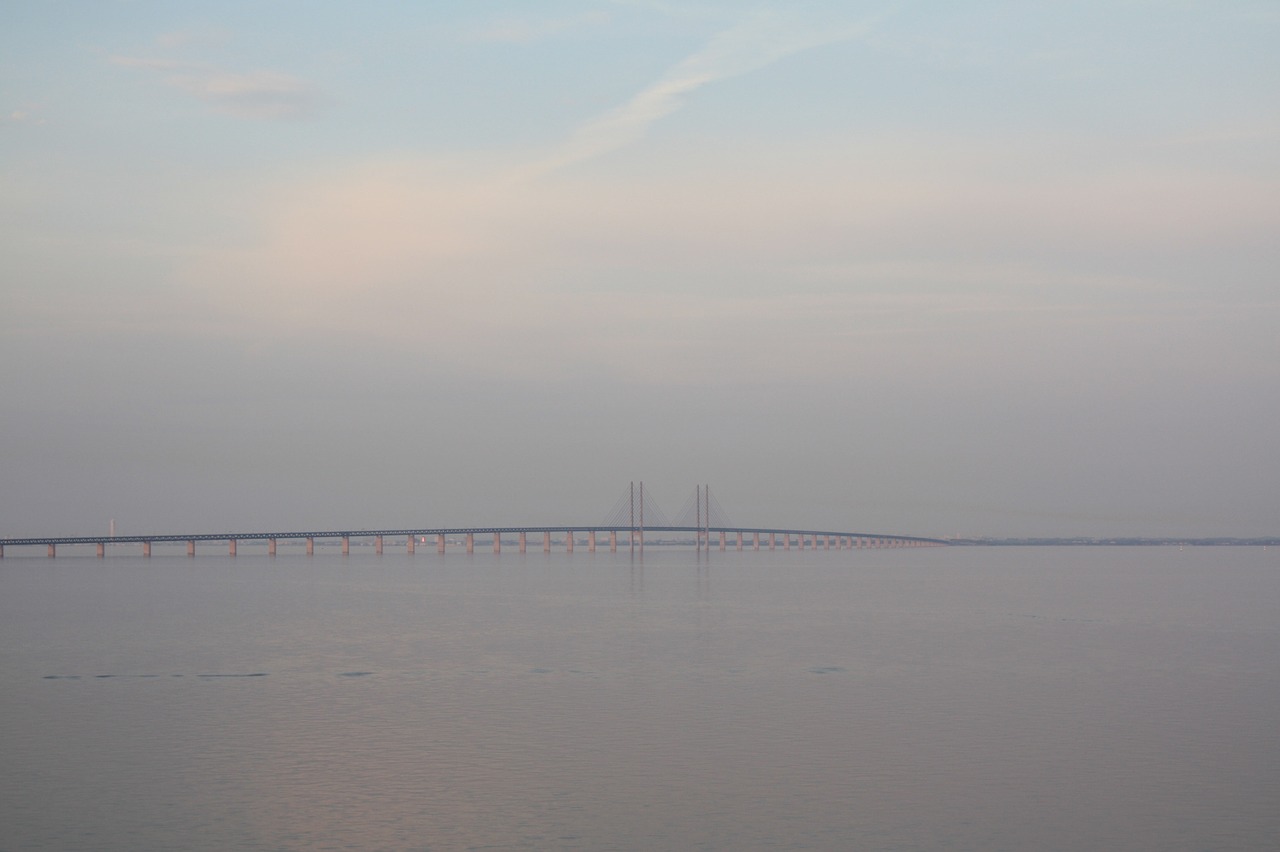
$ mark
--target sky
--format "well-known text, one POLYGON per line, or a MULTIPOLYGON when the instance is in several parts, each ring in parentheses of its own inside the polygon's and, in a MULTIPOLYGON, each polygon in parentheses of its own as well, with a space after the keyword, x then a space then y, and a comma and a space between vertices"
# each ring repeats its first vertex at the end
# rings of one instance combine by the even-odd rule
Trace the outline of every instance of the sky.
POLYGON ((1280 7, 1272 0, 972 0, 968 2, 666 2, 662 0, 395 3, 0 0, 0 536, 123 533, 601 523, 633 480, 673 516, 698 483, 708 483, 732 523, 939 536, 1255 536, 1280 534, 1280 7))

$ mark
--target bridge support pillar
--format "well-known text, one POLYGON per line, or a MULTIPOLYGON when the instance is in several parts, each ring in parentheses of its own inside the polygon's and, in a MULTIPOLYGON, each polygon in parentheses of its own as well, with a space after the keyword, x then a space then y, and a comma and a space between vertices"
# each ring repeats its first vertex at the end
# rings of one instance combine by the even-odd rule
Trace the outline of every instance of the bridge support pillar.
MULTIPOLYGON (((617 530, 611 530, 609 534, 610 548, 610 552, 617 552, 617 530)), ((2 551, 0 551, 0 556, 2 556, 2 551)))
POLYGON ((49 558, 56 558, 56 544, 50 543, 47 547, 47 554, 49 558))
POLYGON ((142 543, 143 546, 142 555, 147 558, 151 557, 152 544, 149 540, 142 543))
POLYGON ((774 551, 776 546, 776 533, 771 532, 769 535, 769 539, 768 548, 770 551, 774 551))
POLYGON ((743 551, 743 535, 742 531, 737 531, 736 549, 739 551, 743 551))
POLYGON ((592 553, 596 552, 596 532, 593 530, 588 532, 588 550, 592 553))
POLYGON ((96 556, 99 558, 105 558, 105 543, 101 542, 96 542, 96 556))
POLYGON ((719 550, 723 552, 726 550, 726 532, 722 531, 719 534, 719 550))
POLYGON ((268 556, 273 557, 277 555, 277 539, 271 537, 268 541, 268 556))
POLYGON ((446 539, 444 533, 438 533, 436 544, 437 553, 442 554, 446 553, 446 539))
POLYGON ((187 554, 190 558, 195 556, 195 540, 187 540, 187 554))
POLYGON ((314 537, 306 537, 305 542, 305 552, 307 556, 314 556, 314 537))
POLYGON ((571 553, 574 551, 574 532, 570 530, 566 531, 565 538, 566 552, 571 553))
POLYGON ((375 555, 383 555, 384 549, 383 536, 378 534, 375 538, 375 555))
POLYGON ((519 553, 526 553, 527 549, 527 538, 526 533, 522 531, 519 534, 519 553))
POLYGON ((416 548, 416 538, 413 534, 409 534, 406 538, 406 544, 407 554, 411 555, 415 554, 416 548))
POLYGON ((350 553, 350 543, 349 536, 343 535, 341 538, 341 552, 343 556, 348 556, 350 553))
POLYGON ((760 536, 759 532, 753 532, 753 551, 759 551, 760 547, 760 536))
POLYGON ((493 534, 493 553, 501 553, 501 533, 496 531, 493 534))
POLYGON ((789 532, 783 533, 784 550, 789 551, 791 548, 791 536, 789 532))
POLYGON ((551 535, 549 531, 544 531, 543 536, 543 553, 550 553, 551 549, 551 535))
POLYGON ((466 552, 469 554, 474 553, 474 533, 466 533, 466 552))
POLYGON ((228 539, 228 548, 229 556, 233 556, 233 557, 237 555, 237 541, 234 539, 228 539))

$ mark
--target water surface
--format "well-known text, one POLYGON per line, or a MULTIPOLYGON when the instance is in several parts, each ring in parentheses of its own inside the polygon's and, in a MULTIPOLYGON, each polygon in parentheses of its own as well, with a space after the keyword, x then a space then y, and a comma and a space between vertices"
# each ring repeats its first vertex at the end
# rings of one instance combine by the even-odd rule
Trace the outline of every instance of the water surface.
POLYGON ((1248 548, 946 548, 889 551, 718 553, 649 548, 642 560, 624 553, 527 554, 245 555, 238 556, 6 556, 0 563, 0 849, 501 849, 1244 850, 1273 848, 1280 820, 1280 552, 1248 548))

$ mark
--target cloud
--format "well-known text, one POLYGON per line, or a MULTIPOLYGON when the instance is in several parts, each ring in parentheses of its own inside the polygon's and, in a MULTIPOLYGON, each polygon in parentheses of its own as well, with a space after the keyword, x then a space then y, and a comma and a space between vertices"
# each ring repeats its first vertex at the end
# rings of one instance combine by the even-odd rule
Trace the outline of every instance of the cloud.
POLYGON ((267 119, 291 119, 307 117, 314 112, 318 104, 317 92, 310 83, 294 76, 274 72, 261 71, 246 74, 212 73, 196 75, 176 75, 168 79, 171 85, 196 97, 222 112, 246 118, 267 119))
POLYGON ((12 110, 8 115, 3 118, 3 123, 17 125, 25 125, 38 126, 43 125, 47 122, 35 107, 23 107, 21 108, 12 110))
POLYGON ((202 101, 222 113, 248 119, 300 119, 312 115, 320 105, 321 99, 314 85, 298 77, 274 71, 257 71, 246 73, 233 73, 202 63, 165 59, 112 56, 109 61, 116 66, 135 68, 160 74, 168 85, 202 101))
POLYGON ((225 43, 230 39, 231 33, 225 29, 214 27, 195 27, 166 33, 157 37, 156 42, 160 47, 168 49, 178 48, 193 45, 220 45, 225 43))
POLYGON ((115 55, 110 57, 108 61, 115 66, 156 71, 170 71, 182 69, 192 69, 206 67, 201 64, 168 59, 132 57, 115 55))
MULTIPOLYGON (((1273 187, 1181 170, 1099 168, 1090 154, 1064 161, 1060 139, 869 135, 765 145, 685 147, 678 162, 656 162, 642 174, 576 176, 559 168, 625 146, 707 84, 744 74, 811 47, 857 37, 869 24, 824 27, 759 13, 724 31, 618 108, 582 125, 549 157, 526 156, 519 162, 414 158, 330 168, 259 199, 258 243, 210 255, 189 279, 214 302, 204 316, 220 315, 246 335, 312 333, 365 335, 410 360, 497 375, 603 375, 655 381, 715 381, 729 363, 739 374, 777 380, 833 378, 874 371, 888 359, 924 375, 988 370, 1011 344, 1042 355, 1022 362, 1028 372, 1087 362, 1103 373, 1110 353, 1127 351, 1144 333, 1163 346, 1159 323, 1184 333, 1193 323, 1194 263, 1231 252, 1257 258, 1276 221, 1273 187), (1076 352, 1092 334, 1110 345, 1076 352), (1151 304, 1172 306, 1170 316, 1154 317, 1151 304), (1027 180, 1026 163, 1039 164, 1036 180, 1027 180)), ((1252 298, 1249 282, 1271 279, 1241 274, 1213 290, 1252 298)))
POLYGON ((550 38, 581 27, 598 24, 607 20, 608 16, 600 12, 593 12, 578 16, 547 20, 505 19, 497 22, 477 32, 474 37, 476 41, 524 44, 550 38))
POLYGON ((768 11, 757 11, 717 35, 702 49, 679 63, 659 80, 634 96, 626 103, 584 124, 556 151, 538 166, 538 171, 550 171, 615 150, 638 138, 651 124, 678 109, 686 97, 704 86, 755 71, 789 56, 820 46, 850 40, 870 30, 871 22, 834 25, 817 21, 802 22, 768 11))

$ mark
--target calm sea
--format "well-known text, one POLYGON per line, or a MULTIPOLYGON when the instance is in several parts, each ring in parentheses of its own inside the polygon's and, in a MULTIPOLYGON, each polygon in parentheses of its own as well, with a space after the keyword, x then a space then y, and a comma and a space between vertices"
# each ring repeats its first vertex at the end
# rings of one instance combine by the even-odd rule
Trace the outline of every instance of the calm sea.
POLYGON ((546 849, 629 850, 1258 850, 1280 848, 1280 551, 1249 548, 942 548, 890 551, 711 553, 649 547, 642 560, 627 553, 303 555, 229 557, 210 544, 209 553, 59 557, 9 552, 0 563, 0 850, 89 850, 546 849))

